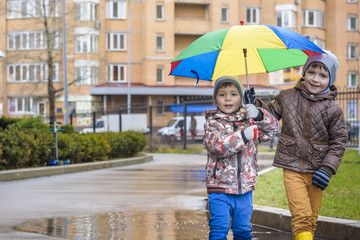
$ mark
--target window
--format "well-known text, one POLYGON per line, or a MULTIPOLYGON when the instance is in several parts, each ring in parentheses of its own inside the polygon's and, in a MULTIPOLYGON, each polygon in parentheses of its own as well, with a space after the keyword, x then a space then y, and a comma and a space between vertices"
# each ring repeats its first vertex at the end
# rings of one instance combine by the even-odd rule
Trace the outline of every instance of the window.
POLYGON ((317 38, 315 38, 311 40, 314 44, 316 44, 319 48, 324 49, 325 49, 325 41, 317 38))
POLYGON ((32 97, 9 97, 8 100, 8 112, 11 114, 17 114, 22 113, 20 114, 29 113, 31 114, 33 111, 33 101, 32 97))
POLYGON ((358 59, 358 45, 356 44, 348 44, 347 57, 349 59, 358 59))
POLYGON ((115 0, 111 1, 107 1, 106 4, 106 16, 107 18, 116 19, 126 19, 126 2, 124 1, 118 1, 115 0))
POLYGON ((348 72, 348 88, 357 88, 358 86, 358 72, 348 72))
POLYGON ((157 66, 156 77, 157 75, 156 82, 157 83, 164 83, 164 67, 162 66, 157 66))
POLYGON ((157 34, 156 39, 156 48, 157 46, 156 51, 159 52, 163 52, 164 50, 164 38, 163 34, 157 34))
POLYGON ((320 39, 316 37, 315 38, 310 35, 312 34, 307 34, 309 35, 304 35, 304 37, 305 37, 318 46, 319 48, 324 49, 325 49, 325 40, 320 39))
POLYGON ((76 79, 75 81, 76 85, 95 85, 97 84, 98 74, 98 68, 96 67, 75 67, 75 75, 76 79))
POLYGON ((98 9, 98 5, 97 3, 87 2, 77 2, 79 3, 75 3, 75 20, 78 21, 96 21, 98 17, 97 14, 98 9))
POLYGON ((124 51, 126 50, 125 46, 126 46, 125 38, 125 34, 123 33, 108 33, 107 36, 107 50, 114 51, 124 51))
POLYGON ((357 20, 357 16, 355 15, 348 15, 347 18, 347 30, 350 31, 357 31, 358 27, 357 20))
POLYGON ((156 7, 156 19, 159 20, 164 20, 164 4, 161 2, 157 2, 156 7))
MULTIPOLYGON (((26 64, 9 64, 7 67, 7 81, 10 82, 32 82, 47 81, 49 72, 48 69, 48 65, 44 63, 28 63, 26 64)), ((59 64, 54 62, 53 69, 54 67, 53 72, 54 76, 53 77, 53 81, 55 82, 59 81, 59 64)))
POLYGON ((26 18, 36 18, 44 16, 44 13, 42 7, 44 4, 46 7, 45 12, 46 16, 53 17, 53 16, 58 17, 60 17, 60 13, 59 8, 61 1, 59 0, 40 0, 42 1, 36 0, 11 0, 7 1, 7 18, 9 19, 26 18))
POLYGON ((157 107, 156 105, 156 111, 157 115, 164 115, 164 99, 162 98, 157 98, 156 103, 157 107))
POLYGON ((277 5, 275 6, 276 16, 276 26, 283 27, 291 28, 292 27, 296 27, 296 14, 297 8, 295 5, 289 4, 283 4, 281 5, 277 5))
POLYGON ((79 54, 86 53, 97 53, 98 51, 98 36, 96 35, 76 35, 75 40, 75 53, 79 54))
POLYGON ((347 2, 355 3, 359 1, 357 0, 347 0, 347 2))
POLYGON ((246 13, 246 23, 249 24, 259 24, 259 8, 247 8, 246 13))
POLYGON ((125 72, 126 68, 124 64, 109 64, 107 67, 107 81, 112 82, 126 82, 125 72))
POLYGON ((316 10, 304 10, 303 13, 303 25, 307 27, 318 27, 323 28, 324 26, 324 12, 316 10))
POLYGON ((228 18, 228 6, 222 6, 221 13, 222 19, 221 17, 221 22, 226 23, 229 21, 228 18))
POLYGON ((98 82, 98 74, 99 62, 97 61, 84 60, 74 61, 75 71, 75 84, 78 85, 96 85, 98 82))
MULTIPOLYGON (((30 50, 45 49, 47 48, 46 41, 46 37, 44 32, 40 31, 27 31, 25 32, 9 32, 7 36, 8 42, 7 49, 10 50, 30 50)), ((50 32, 50 43, 53 45, 49 48, 55 49, 59 49, 60 45, 60 41, 59 34, 58 32, 50 32)))

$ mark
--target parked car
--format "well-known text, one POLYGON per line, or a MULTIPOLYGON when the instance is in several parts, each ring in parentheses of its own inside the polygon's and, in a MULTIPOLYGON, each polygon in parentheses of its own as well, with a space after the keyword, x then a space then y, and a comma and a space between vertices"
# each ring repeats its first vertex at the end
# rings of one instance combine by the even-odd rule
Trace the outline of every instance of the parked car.
MULTIPOLYGON (((182 133, 184 126, 183 127, 184 117, 182 116, 180 117, 176 117, 172 118, 166 127, 164 127, 160 128, 157 132, 158 135, 162 137, 163 140, 171 140, 180 141, 182 138, 182 133)), ((195 116, 196 124, 196 133, 195 140, 202 140, 204 136, 204 129, 205 117, 203 116, 195 116)), ((191 116, 187 116, 187 120, 186 127, 187 129, 186 138, 190 140, 192 137, 190 130, 191 118, 191 116)))
MULTIPOLYGON (((122 131, 132 130, 141 132, 145 134, 149 134, 149 130, 147 126, 147 114, 122 114, 121 121, 122 119, 122 131)), ((110 115, 105 115, 101 117, 102 118, 96 120, 95 125, 95 132, 118 132, 120 131, 120 127, 119 114, 108 114, 110 115)), ((84 129, 80 132, 83 133, 90 133, 94 132, 93 126, 92 125, 84 129)))

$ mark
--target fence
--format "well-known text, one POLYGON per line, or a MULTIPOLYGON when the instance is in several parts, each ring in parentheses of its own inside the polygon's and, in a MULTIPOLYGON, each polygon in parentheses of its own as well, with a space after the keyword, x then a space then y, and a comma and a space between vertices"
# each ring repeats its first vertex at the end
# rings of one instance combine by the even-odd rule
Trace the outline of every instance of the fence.
MULTIPOLYGON (((202 101, 182 102, 182 104, 176 105, 161 105, 145 107, 131 108, 131 114, 126 114, 126 109, 113 111, 86 113, 78 113, 70 114, 70 118, 69 122, 77 132, 123 131, 130 130, 138 130, 150 135, 153 139, 157 137, 162 144, 177 145, 183 145, 184 149, 188 144, 192 144, 193 142, 202 143, 203 129, 197 128, 194 141, 190 129, 190 120, 191 116, 204 116, 205 109, 214 108, 213 101, 202 101)), ((339 91, 336 100, 343 110, 348 132, 348 138, 347 147, 358 147, 359 143, 360 129, 359 131, 360 121, 359 112, 360 88, 356 88, 348 89, 346 88, 339 91)), ((276 95, 265 95, 263 96, 256 96, 267 102, 273 100, 276 95)), ((57 115, 57 121, 63 121, 63 116, 57 115)), ((271 146, 277 143, 273 142, 263 144, 271 146)))

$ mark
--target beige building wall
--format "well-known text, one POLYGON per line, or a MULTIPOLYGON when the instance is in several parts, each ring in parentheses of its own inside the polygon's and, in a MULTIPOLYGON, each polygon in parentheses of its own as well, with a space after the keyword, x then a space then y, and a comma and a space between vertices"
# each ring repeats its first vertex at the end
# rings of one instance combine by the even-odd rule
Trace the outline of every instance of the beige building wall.
MULTIPOLYGON (((87 2, 98 3, 97 21, 75 21, 75 1, 66 1, 67 67, 68 95, 69 101, 76 105, 76 112, 87 113, 97 110, 111 110, 126 109, 128 78, 130 73, 131 90, 135 91, 131 99, 133 106, 156 104, 161 100, 165 104, 173 104, 189 96, 185 93, 167 94, 171 88, 176 92, 176 87, 183 86, 192 89, 196 79, 169 76, 171 61, 194 40, 206 33, 239 24, 241 20, 247 21, 247 9, 252 8, 258 9, 258 23, 276 25, 276 8, 288 8, 294 11, 296 24, 290 28, 295 31, 310 38, 324 41, 326 49, 332 50, 338 57, 340 64, 335 85, 341 89, 348 85, 347 78, 348 72, 359 72, 359 59, 349 60, 347 56, 347 44, 360 44, 359 31, 347 31, 347 15, 355 15, 359 19, 359 2, 350 3, 345 0, 341 1, 333 0, 220 0, 166 0, 126 1, 126 19, 113 19, 106 17, 107 11, 107 0, 91 0, 87 2), (75 48, 76 31, 88 29, 94 32, 98 37, 98 53, 77 54, 75 48), (73 83, 76 79, 75 68, 78 63, 98 63, 98 77, 97 84, 87 85, 78 85, 73 83), (303 23, 304 19, 303 10, 318 10, 326 15, 324 28, 316 27, 305 27, 303 23), (111 51, 107 50, 108 34, 113 32, 125 34, 125 50, 111 51), (125 80, 120 83, 108 82, 108 64, 123 64, 125 68, 125 80), (158 3, 163 5, 163 19, 158 20, 155 15, 158 3), (164 77, 163 82, 157 82, 157 68, 162 68, 164 77), (157 50, 157 36, 163 36, 163 50, 157 50), (228 8, 228 21, 222 22, 222 8, 228 8), (149 90, 147 94, 135 93, 139 87, 144 87, 149 90), (131 37, 131 48, 127 48, 131 37)), ((46 51, 36 50, 15 51, 7 49, 7 33, 15 31, 25 31, 42 29, 41 24, 38 19, 30 18, 8 19, 6 15, 8 1, 0 0, 0 50, 6 54, 6 58, 0 60, 1 101, 3 106, 2 113, 7 116, 16 117, 23 115, 8 113, 8 97, 32 96, 35 101, 46 103, 47 113, 49 105, 46 99, 47 91, 47 83, 8 82, 7 75, 7 64, 39 62, 46 58, 46 51)), ((302 67, 283 71, 275 74, 278 80, 273 85, 269 79, 270 74, 255 74, 249 76, 250 84, 256 86, 283 88, 292 87, 300 77, 302 67)), ((58 89, 64 88, 63 81, 62 46, 54 52, 55 61, 59 63, 59 81, 54 85, 58 89)), ((58 115, 64 115, 64 91, 58 91, 56 106, 59 110, 58 115)), ((211 99, 211 88, 213 83, 201 80, 198 86, 208 88, 208 98, 211 99)), ((61 33, 62 29, 62 20, 59 16, 56 20, 55 28, 61 33)), ((168 120, 165 113, 162 119, 158 118, 159 126, 168 120)), ((38 115, 34 106, 34 112, 25 114, 38 115)), ((240 76, 241 80, 246 83, 245 76, 240 76)))

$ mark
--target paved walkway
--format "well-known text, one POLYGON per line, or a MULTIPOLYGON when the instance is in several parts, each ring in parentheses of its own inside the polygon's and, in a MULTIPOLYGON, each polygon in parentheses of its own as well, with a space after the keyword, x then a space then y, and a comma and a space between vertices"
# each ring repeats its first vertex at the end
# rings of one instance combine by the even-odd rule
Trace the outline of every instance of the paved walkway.
MULTIPOLYGON (((151 161, 153 156, 149 155, 150 156, 125 159, 92 163, 80 164, 65 166, 48 167, 16 170, 0 171, 0 181, 9 181, 43 176, 47 176, 99 169, 123 166, 151 161)), ((357 239, 360 235, 360 222, 351 220, 323 217, 320 216, 319 218, 316 236, 326 239, 357 239)), ((291 232, 290 219, 290 214, 288 210, 274 208, 261 206, 255 206, 253 216, 252 223, 261 225, 288 232, 291 232)), ((272 156, 271 154, 260 154, 259 165, 261 174, 267 171, 271 168, 272 156)), ((192 155, 200 157, 204 161, 204 155, 192 155)))

